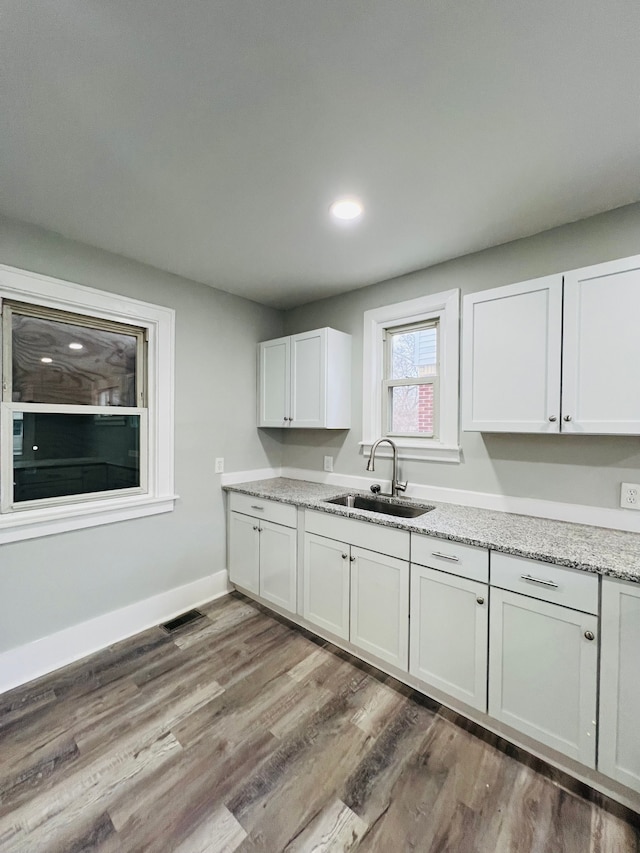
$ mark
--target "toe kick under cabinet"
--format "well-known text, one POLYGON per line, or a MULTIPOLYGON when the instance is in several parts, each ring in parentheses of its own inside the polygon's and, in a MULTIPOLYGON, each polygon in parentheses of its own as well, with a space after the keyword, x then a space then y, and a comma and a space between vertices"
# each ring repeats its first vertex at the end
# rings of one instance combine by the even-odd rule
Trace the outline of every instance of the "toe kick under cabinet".
POLYGON ((489 713, 492 717, 591 768, 596 767, 596 726, 598 659, 598 575, 500 553, 491 552, 491 580, 489 713))

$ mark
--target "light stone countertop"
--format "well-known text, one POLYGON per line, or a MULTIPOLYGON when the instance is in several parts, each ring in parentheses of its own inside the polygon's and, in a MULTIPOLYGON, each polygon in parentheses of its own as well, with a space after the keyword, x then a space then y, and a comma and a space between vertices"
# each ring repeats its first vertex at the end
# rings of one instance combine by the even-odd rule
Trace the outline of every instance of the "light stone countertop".
POLYGON ((436 507, 423 516, 408 519, 328 504, 325 500, 345 494, 372 495, 368 492, 286 478, 275 478, 224 486, 224 491, 235 492, 330 513, 491 549, 515 555, 640 583, 640 534, 610 529, 444 503, 401 499, 402 503, 436 507))

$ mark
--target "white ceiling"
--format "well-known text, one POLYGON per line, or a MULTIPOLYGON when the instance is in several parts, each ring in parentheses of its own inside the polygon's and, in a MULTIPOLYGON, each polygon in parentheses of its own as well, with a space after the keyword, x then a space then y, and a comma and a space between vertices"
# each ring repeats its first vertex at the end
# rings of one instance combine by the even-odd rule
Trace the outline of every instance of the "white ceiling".
POLYGON ((205 0, 0 0, 0 212, 71 237, 268 304, 287 307, 361 286, 640 199, 640 2, 634 0, 205 0), (358 227, 340 228, 328 222, 327 207, 341 193, 358 194, 366 205, 366 216, 358 227))

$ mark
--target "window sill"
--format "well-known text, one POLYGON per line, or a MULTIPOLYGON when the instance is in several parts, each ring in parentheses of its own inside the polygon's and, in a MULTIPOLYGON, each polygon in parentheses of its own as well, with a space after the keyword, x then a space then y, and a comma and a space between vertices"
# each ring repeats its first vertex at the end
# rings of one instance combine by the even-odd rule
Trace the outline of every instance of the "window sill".
MULTIPOLYGON (((399 451, 399 459, 410 460, 433 461, 445 463, 461 463, 461 448, 457 446, 452 446, 436 443, 427 445, 422 441, 398 438, 392 438, 399 451)), ((376 452, 376 458, 392 458, 391 447, 387 443, 381 445, 376 452)), ((375 441, 359 441, 363 455, 369 454, 375 441)))
POLYGON ((3 544, 40 537, 173 511, 177 495, 154 497, 145 495, 108 500, 92 501, 86 503, 21 511, 0 516, 0 544, 3 544))

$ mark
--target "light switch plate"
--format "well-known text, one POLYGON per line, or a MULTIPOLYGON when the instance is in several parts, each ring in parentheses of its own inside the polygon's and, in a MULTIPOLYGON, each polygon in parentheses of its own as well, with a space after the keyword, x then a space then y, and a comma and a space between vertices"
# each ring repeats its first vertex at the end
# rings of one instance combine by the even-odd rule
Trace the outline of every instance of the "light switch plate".
POLYGON ((220 457, 215 459, 215 473, 223 473, 224 471, 224 458, 220 457))

